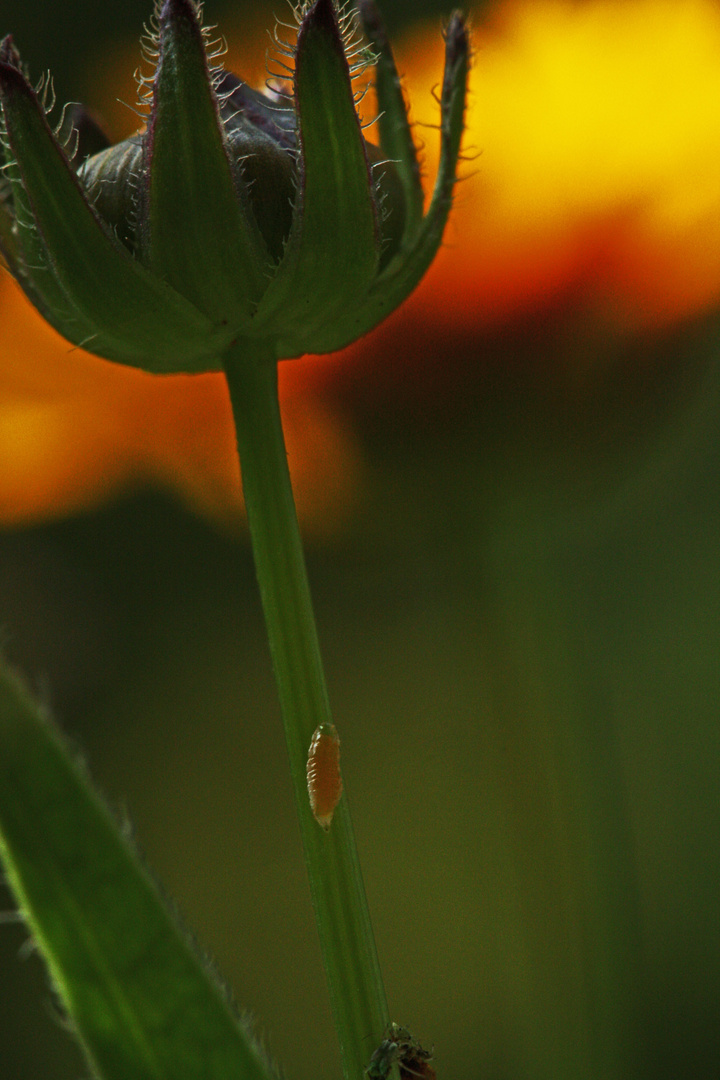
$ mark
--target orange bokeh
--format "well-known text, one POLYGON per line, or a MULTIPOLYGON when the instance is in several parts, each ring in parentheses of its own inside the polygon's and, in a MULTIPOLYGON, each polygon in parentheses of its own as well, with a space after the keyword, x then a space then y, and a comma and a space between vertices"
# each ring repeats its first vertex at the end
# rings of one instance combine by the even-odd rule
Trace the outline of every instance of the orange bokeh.
MULTIPOLYGON (((281 387, 291 466, 305 528, 324 535, 342 525, 362 489, 363 457, 346 418, 335 409, 328 389, 339 363, 355 364, 381 350, 403 372, 407 340, 439 339, 450 351, 454 335, 468 336, 570 298, 590 319, 622 332, 667 325, 716 305, 720 296, 720 5, 709 0, 519 0, 497 5, 474 25, 474 60, 468 115, 467 160, 443 250, 417 292, 380 332, 368 336, 337 361, 298 361, 281 365, 281 387)), ((135 484, 169 484, 200 511, 230 523, 240 517, 239 483, 227 397, 221 376, 153 377, 97 359, 67 345, 37 316, 8 277, 0 272, 0 521, 20 523, 89 506, 135 484)), ((420 125, 437 123, 438 108, 430 92, 442 71, 442 42, 434 25, 416 28, 396 47, 429 177, 435 176, 437 133, 420 125)), ((255 66, 266 50, 258 32, 242 44, 255 66)), ((107 115, 120 88, 93 103, 107 115)), ((231 45, 231 67, 249 70, 231 45)))
MULTIPOLYGON (((231 527, 242 517, 240 481, 229 401, 223 375, 155 376, 101 360, 72 347, 47 326, 6 273, 0 276, 0 357, 0 522, 25 523, 91 506, 130 488, 149 483, 168 486, 201 512, 231 527)), ((318 396, 303 387, 303 365, 283 365, 283 417, 299 509, 305 528, 318 535, 331 534, 344 525, 352 502, 354 484, 362 483, 362 458, 351 432, 318 396)))
MULTIPOLYGON (((476 23, 466 150, 477 157, 466 166, 443 250, 423 286, 434 315, 451 325, 457 318, 485 324, 546 303, 573 290, 606 318, 624 327, 667 324, 720 301, 720 6, 713 0, 514 0, 508 0, 476 23)), ((442 52, 430 27, 422 27, 397 49, 417 122, 437 123, 437 111, 426 90, 437 77, 442 52)), ((421 128, 430 176, 436 165, 436 140, 421 128)))

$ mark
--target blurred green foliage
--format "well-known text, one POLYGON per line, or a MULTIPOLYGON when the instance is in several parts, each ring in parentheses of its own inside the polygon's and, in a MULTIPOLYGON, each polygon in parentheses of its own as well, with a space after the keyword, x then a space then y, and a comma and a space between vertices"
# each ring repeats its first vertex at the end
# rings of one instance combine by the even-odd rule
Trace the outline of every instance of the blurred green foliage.
MULTIPOLYGON (((628 346, 590 378, 578 354, 575 389, 548 362, 559 333, 537 325, 469 343, 451 359, 466 381, 420 408, 401 395, 376 406, 356 391, 353 371, 337 395, 361 432, 373 477, 353 529, 343 540, 310 547, 309 560, 345 772, 393 1014, 436 1049, 439 1074, 510 1080, 526 1077, 715 1077, 720 1057, 714 1007, 718 997, 718 675, 720 390, 713 326, 628 346)), ((82 518, 3 535, 0 588, 8 654, 26 669, 86 753, 100 785, 132 820, 148 859, 242 1001, 255 1012, 290 1077, 336 1076, 337 1059, 290 796, 280 722, 247 540, 220 535, 150 492, 82 518)), ((73 1078, 80 1068, 72 1044, 48 1009, 51 999, 39 961, 22 952, 23 930, 6 925, 1 931, 3 1076, 73 1078)))

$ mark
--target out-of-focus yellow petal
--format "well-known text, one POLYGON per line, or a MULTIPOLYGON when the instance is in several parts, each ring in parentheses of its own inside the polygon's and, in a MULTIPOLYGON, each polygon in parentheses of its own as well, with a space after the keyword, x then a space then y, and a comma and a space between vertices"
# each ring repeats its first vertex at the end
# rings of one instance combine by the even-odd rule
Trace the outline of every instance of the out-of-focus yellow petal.
MULTIPOLYGON (((543 305, 571 291, 584 295, 589 304, 624 327, 665 323, 717 303, 720 298, 720 5, 711 0, 525 0, 497 5, 489 19, 476 21, 466 149, 480 155, 467 165, 443 251, 426 278, 416 302, 444 321, 486 322, 543 305)), ((416 31, 397 51, 418 122, 437 123, 437 108, 426 92, 440 54, 429 28, 416 31)), ((436 165, 434 132, 419 127, 431 176, 436 165)))

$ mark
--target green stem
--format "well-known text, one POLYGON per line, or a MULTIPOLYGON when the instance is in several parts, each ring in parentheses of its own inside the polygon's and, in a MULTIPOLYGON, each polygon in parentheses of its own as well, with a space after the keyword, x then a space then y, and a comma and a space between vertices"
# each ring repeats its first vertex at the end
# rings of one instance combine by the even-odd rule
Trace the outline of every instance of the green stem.
POLYGON ((341 797, 329 832, 324 832, 311 814, 306 783, 306 761, 311 738, 318 724, 331 722, 329 705, 286 454, 277 393, 277 364, 273 358, 249 355, 237 346, 223 359, 234 414, 247 515, 287 741, 295 799, 332 1006, 341 1049, 345 1080, 359 1080, 374 1048, 379 1044, 388 1022, 387 1006, 345 793, 341 797))

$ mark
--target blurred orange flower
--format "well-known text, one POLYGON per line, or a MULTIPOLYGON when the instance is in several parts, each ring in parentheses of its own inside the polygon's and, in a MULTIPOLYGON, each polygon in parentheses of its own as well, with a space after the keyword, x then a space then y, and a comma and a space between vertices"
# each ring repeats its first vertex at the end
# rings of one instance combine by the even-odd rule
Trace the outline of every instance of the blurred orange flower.
MULTIPOLYGON (((444 252, 425 281, 425 300, 434 295, 433 312, 450 326, 458 318, 486 323, 544 303, 571 290, 608 319, 630 328, 667 323, 717 303, 720 296, 720 6, 713 0, 599 0, 571 4, 563 0, 524 0, 500 4, 474 34, 475 58, 468 123, 477 157, 472 177, 460 189, 444 252)), ((421 92, 437 62, 431 35, 417 31, 405 52, 409 87, 414 103, 427 99, 421 92)), ((416 110, 416 120, 434 122, 433 109, 416 110)), ((434 153, 434 141, 428 138, 428 157, 434 153)))
MULTIPOLYGON (((411 343, 437 339, 449 355, 456 338, 571 299, 594 319, 621 332, 666 325, 716 305, 720 296, 720 6, 713 0, 520 0, 498 4, 489 16, 475 18, 475 57, 468 114, 467 164, 443 250, 415 295, 387 324, 336 359, 281 364, 281 388, 291 466, 305 528, 326 534, 344 521, 362 488, 363 458, 348 421, 332 403, 331 383, 340 365, 361 364, 381 352, 383 365, 408 374, 411 343)), ((41 321, 6 275, 0 274, 0 521, 21 523, 89 506, 129 486, 147 482, 170 485, 200 511, 230 523, 240 517, 239 482, 229 408, 222 376, 153 377, 74 351, 41 321)), ((437 123, 437 109, 428 89, 442 64, 435 25, 414 30, 396 50, 412 99, 429 174, 435 169, 435 134, 421 125, 437 123)), ((258 35, 247 49, 254 61, 265 52, 258 35)), ((228 66, 247 71, 242 58, 232 54, 228 66)))
MULTIPOLYGON (((37 315, 10 277, 3 273, 0 281, 0 520, 6 523, 26 523, 91 506, 133 486, 151 482, 171 487, 199 511, 232 526, 241 516, 240 477, 229 401, 223 375, 154 376, 97 358, 69 345, 37 315)), ((284 374, 283 414, 289 458, 295 479, 299 510, 308 529, 330 534, 344 522, 353 490, 347 479, 362 477, 362 458, 352 434, 317 394, 308 393, 302 378, 306 360, 284 374)))

